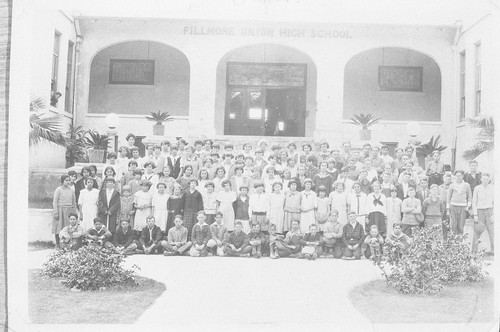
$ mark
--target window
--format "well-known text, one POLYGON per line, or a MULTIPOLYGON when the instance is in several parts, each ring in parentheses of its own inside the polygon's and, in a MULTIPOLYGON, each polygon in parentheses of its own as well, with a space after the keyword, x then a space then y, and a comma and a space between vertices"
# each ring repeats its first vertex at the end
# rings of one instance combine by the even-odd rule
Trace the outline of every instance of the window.
POLYGON ((475 114, 476 116, 480 114, 481 112, 481 45, 482 44, 479 43, 475 44, 475 114))
POLYGON ((66 76, 65 99, 65 111, 69 113, 72 113, 73 98, 72 92, 73 72, 73 59, 74 43, 70 40, 68 44, 67 67, 66 76))
POLYGON ((463 50, 460 54, 460 116, 459 120, 462 121, 465 117, 466 102, 465 97, 465 88, 466 70, 465 72, 466 54, 463 50))
MULTIPOLYGON (((51 87, 51 97, 54 96, 57 91, 58 69, 59 56, 60 48, 60 43, 61 35, 60 33, 56 31, 54 35, 54 42, 53 57, 52 66, 51 87)), ((52 106, 52 101, 51 104, 52 106)))

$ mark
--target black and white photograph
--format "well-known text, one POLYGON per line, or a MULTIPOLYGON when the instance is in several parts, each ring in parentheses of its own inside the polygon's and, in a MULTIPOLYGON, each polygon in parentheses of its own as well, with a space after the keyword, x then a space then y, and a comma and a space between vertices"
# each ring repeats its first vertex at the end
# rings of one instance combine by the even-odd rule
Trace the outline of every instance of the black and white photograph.
POLYGON ((500 0, 491 0, 69 0, 0 0, 0 174, 0 216, 0 328, 9 331, 500 331, 494 228, 496 187, 495 118, 500 113, 500 0))

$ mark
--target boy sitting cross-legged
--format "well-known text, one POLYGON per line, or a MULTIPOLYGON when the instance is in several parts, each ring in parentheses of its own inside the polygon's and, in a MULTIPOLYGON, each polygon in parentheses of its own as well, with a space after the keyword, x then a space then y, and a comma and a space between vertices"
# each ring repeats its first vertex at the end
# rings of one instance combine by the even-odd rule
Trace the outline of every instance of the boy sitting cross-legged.
POLYGON ((338 259, 342 257, 343 244, 342 242, 343 228, 344 224, 338 219, 338 210, 333 209, 330 214, 324 226, 323 231, 323 237, 321 241, 322 247, 322 251, 326 258, 331 251, 333 257, 338 259))
POLYGON ((211 239, 208 241, 207 246, 214 256, 216 255, 220 256, 224 256, 224 248, 223 244, 228 234, 228 231, 226 227, 223 222, 223 214, 219 211, 215 216, 215 222, 210 225, 211 235, 211 239))
POLYGON ((224 253, 228 256, 241 256, 243 246, 245 241, 246 235, 243 231, 243 224, 239 221, 235 221, 235 228, 233 232, 229 234, 224 243, 224 253))
POLYGON ((310 260, 314 260, 321 255, 321 248, 320 244, 321 240, 321 236, 318 232, 318 228, 316 224, 311 224, 309 227, 309 232, 304 235, 300 241, 300 244, 303 246, 301 252, 300 258, 305 258, 310 260))
POLYGON ((137 240, 134 241, 137 246, 136 253, 153 254, 162 252, 161 241, 162 237, 161 228, 155 225, 155 220, 154 216, 149 216, 145 219, 147 224, 142 230, 141 235, 138 242, 137 240))
POLYGON ((258 224, 253 224, 251 232, 247 234, 244 247, 242 250, 242 254, 244 255, 248 254, 256 258, 260 258, 262 255, 262 246, 266 240, 264 234, 261 230, 261 226, 258 224))
POLYGON ((176 215, 174 220, 175 226, 169 229, 167 236, 161 241, 161 245, 164 250, 164 255, 167 256, 182 255, 188 251, 192 244, 191 242, 187 241, 188 237, 188 232, 187 228, 182 225, 183 223, 182 215, 176 215))
POLYGON ((209 226, 206 222, 206 215, 204 211, 199 211, 197 214, 197 218, 198 222, 194 225, 192 229, 191 236, 192 246, 189 252, 191 257, 203 257, 207 256, 208 252, 207 244, 211 237, 211 231, 209 226))
POLYGON ((123 219, 120 223, 120 227, 118 227, 113 236, 113 242, 107 242, 105 246, 109 249, 116 249, 120 253, 127 255, 131 255, 135 253, 137 246, 134 242, 135 235, 135 231, 131 229, 128 219, 123 219))
POLYGON ((283 257, 293 257, 295 258, 299 256, 301 247, 300 241, 302 237, 302 233, 300 229, 300 222, 297 220, 291 220, 291 230, 287 232, 284 242, 278 241, 276 243, 276 247, 277 249, 275 254, 276 258, 283 257))

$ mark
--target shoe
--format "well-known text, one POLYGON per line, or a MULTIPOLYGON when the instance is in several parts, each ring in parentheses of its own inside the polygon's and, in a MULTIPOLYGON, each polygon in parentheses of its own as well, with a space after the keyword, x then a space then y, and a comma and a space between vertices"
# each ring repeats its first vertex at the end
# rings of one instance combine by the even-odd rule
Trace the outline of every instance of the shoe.
POLYGON ((248 254, 241 254, 241 257, 250 257, 250 253, 246 253, 248 254))
POLYGON ((257 251, 255 247, 253 247, 252 250, 251 254, 253 255, 251 256, 255 256, 257 251))
POLYGON ((315 253, 314 253, 311 258, 313 259, 311 260, 316 260, 318 257, 319 256, 315 253))
POLYGON ((144 251, 139 249, 136 249, 135 252, 137 254, 144 254, 144 251))
POLYGON ((273 254, 269 256, 271 257, 269 258, 273 259, 277 259, 278 257, 275 255, 273 254))
POLYGON ((257 253, 253 256, 256 258, 259 258, 263 255, 259 252, 255 252, 257 253))
POLYGON ((311 255, 307 254, 305 254, 305 258, 309 260, 311 260, 311 255))
POLYGON ((173 256, 176 254, 174 252, 170 252, 166 251, 162 254, 165 256, 173 256))

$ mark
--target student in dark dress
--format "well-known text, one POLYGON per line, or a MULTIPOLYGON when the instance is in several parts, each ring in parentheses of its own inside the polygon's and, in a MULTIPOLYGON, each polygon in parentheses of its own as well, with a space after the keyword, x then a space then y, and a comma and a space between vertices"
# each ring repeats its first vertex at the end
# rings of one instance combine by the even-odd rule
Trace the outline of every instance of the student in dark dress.
POLYGON ((191 179, 189 182, 189 188, 185 191, 184 196, 184 227, 188 228, 188 233, 191 234, 192 228, 196 222, 196 218, 198 211, 203 211, 203 201, 201 193, 196 189, 198 182, 196 179, 191 179))
POLYGON ((167 230, 166 228, 167 235, 169 229, 175 226, 175 215, 183 215, 185 202, 184 201, 184 196, 182 192, 181 186, 176 183, 174 184, 173 195, 169 199, 167 203, 168 216, 167 219, 167 230))

